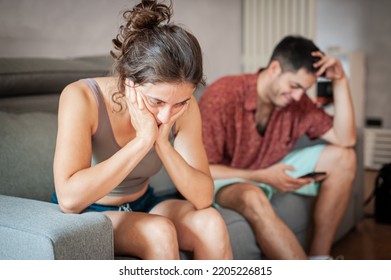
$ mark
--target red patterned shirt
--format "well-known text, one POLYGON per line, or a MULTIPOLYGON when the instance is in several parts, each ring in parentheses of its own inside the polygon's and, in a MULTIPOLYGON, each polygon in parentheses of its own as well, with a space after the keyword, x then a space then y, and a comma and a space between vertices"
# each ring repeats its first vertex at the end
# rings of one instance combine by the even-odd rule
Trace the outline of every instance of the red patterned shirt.
POLYGON ((284 108, 275 108, 270 117, 265 133, 261 137, 256 128, 255 116, 257 105, 257 94, 256 87, 258 74, 246 74, 242 75, 224 77, 209 85, 205 90, 200 101, 200 107, 203 125, 203 140, 210 164, 221 164, 236 168, 254 169, 265 168, 279 161, 290 152, 294 145, 305 132, 311 140, 322 135, 332 127, 332 117, 325 113, 323 109, 317 107, 305 93, 298 102, 293 102, 284 108))

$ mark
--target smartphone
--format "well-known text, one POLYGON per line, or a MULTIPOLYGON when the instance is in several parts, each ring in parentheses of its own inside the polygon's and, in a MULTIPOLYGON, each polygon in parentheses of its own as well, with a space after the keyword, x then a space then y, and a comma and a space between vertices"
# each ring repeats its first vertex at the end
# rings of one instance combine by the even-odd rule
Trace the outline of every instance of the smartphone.
POLYGON ((316 181, 320 181, 325 179, 327 175, 327 173, 325 172, 312 172, 308 173, 299 177, 300 178, 310 178, 315 180, 316 181))

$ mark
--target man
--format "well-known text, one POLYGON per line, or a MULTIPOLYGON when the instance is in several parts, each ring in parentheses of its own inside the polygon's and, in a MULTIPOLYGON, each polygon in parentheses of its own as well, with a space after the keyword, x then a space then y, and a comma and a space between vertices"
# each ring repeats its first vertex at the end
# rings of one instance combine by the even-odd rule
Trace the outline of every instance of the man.
POLYGON ((205 91, 200 101, 200 105, 203 121, 203 138, 215 184, 215 201, 218 205, 238 211, 247 219, 254 231, 258 244, 269 259, 307 259, 308 257, 293 233, 282 221, 274 211, 269 200, 275 192, 296 192, 303 195, 317 195, 313 216, 314 224, 313 237, 308 255, 310 259, 329 258, 331 246, 335 233, 347 206, 355 173, 356 163, 355 153, 352 149, 356 142, 356 134, 353 107, 348 82, 340 61, 332 57, 324 55, 312 41, 301 37, 287 36, 275 48, 267 68, 261 69, 258 73, 224 77, 211 84, 205 91), (335 115, 331 117, 315 105, 305 93, 317 80, 320 75, 332 80, 335 108, 335 115), (303 134, 307 134, 312 140, 319 137, 329 142, 331 145, 319 145, 292 152, 293 145, 303 134), (314 170, 328 173, 320 185, 310 178, 297 178, 314 170))

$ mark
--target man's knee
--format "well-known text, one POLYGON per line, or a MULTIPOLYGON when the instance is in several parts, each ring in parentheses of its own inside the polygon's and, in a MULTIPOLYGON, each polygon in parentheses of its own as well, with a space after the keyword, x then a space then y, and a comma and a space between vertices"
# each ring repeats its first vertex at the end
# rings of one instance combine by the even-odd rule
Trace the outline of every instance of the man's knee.
POLYGON ((356 154, 353 148, 346 148, 333 145, 329 145, 325 147, 319 160, 319 165, 326 165, 333 169, 343 170, 347 170, 354 173, 356 168, 356 154))
POLYGON ((236 188, 234 192, 231 193, 232 197, 232 203, 230 208, 242 214, 246 218, 250 220, 268 219, 274 217, 275 213, 271 204, 269 200, 264 192, 260 187, 249 184, 242 183, 232 187, 236 188))
POLYGON ((227 187, 219 191, 219 192, 216 198, 217 203, 224 207, 230 208, 241 213, 247 209, 250 208, 256 207, 260 205, 270 204, 264 192, 257 186, 245 183, 239 183, 227 187))
POLYGON ((351 148, 349 148, 337 147, 337 152, 336 150, 337 158, 335 161, 335 166, 341 171, 348 172, 345 174, 349 174, 354 177, 356 169, 356 155, 355 151, 351 148))
POLYGON ((324 162, 319 162, 318 167, 320 171, 326 171, 328 174, 330 184, 322 184, 324 188, 327 185, 332 188, 334 187, 341 190, 345 190, 348 194, 351 190, 353 185, 352 184, 356 175, 356 155, 355 151, 351 148, 345 148, 332 145, 328 145, 325 149, 321 158, 324 162))

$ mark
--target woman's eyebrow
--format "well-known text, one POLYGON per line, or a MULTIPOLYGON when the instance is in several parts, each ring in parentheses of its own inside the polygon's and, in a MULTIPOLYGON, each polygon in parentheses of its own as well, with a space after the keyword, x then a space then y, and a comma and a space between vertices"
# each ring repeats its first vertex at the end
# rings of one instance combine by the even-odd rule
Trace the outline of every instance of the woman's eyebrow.
MULTIPOLYGON (((144 94, 147 98, 152 99, 152 100, 164 103, 168 103, 167 102, 158 98, 157 98, 144 94)), ((178 104, 184 103, 191 99, 191 97, 190 97, 182 101, 175 103, 178 104)))
POLYGON ((190 97, 182 101, 177 103, 177 104, 184 103, 190 100, 192 98, 190 97))
POLYGON ((145 95, 147 98, 152 99, 156 101, 157 101, 161 102, 166 103, 166 102, 158 98, 153 97, 148 95, 145 95))

